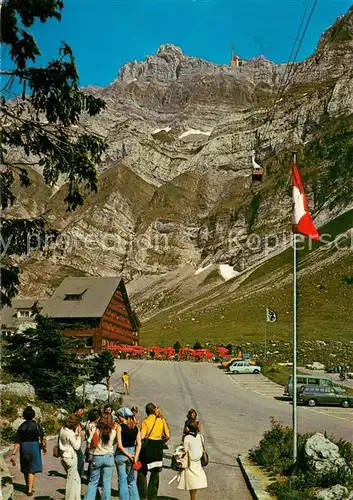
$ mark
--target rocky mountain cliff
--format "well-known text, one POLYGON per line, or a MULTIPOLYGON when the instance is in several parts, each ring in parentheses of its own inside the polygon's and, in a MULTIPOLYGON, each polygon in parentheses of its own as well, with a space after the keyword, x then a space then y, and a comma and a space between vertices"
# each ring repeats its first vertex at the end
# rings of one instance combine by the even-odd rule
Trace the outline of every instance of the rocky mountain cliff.
POLYGON ((180 287, 192 297, 205 291, 195 281, 195 272, 205 276, 217 267, 220 280, 242 276, 289 245, 291 226, 291 199, 289 195, 290 152, 296 149, 314 219, 319 226, 333 219, 350 208, 353 200, 353 9, 337 21, 322 37, 313 56, 292 66, 274 64, 261 55, 241 67, 222 66, 183 54, 175 45, 162 45, 155 55, 126 64, 115 81, 105 88, 87 87, 85 91, 105 99, 107 106, 104 112, 94 119, 83 117, 82 125, 106 138, 110 147, 100 168, 100 191, 89 195, 85 204, 71 215, 65 212, 63 203, 65 184, 50 192, 36 171, 32 172, 34 203, 27 190, 17 189, 17 201, 12 210, 13 215, 37 215, 46 209, 51 224, 61 230, 61 238, 49 255, 43 256, 33 249, 22 264, 22 294, 45 296, 66 275, 110 275, 122 273, 129 283, 143 318, 159 310, 160 300, 149 301, 152 295, 164 297, 170 290, 180 287), (254 150, 257 161, 266 171, 262 182, 253 182, 251 154, 254 150))

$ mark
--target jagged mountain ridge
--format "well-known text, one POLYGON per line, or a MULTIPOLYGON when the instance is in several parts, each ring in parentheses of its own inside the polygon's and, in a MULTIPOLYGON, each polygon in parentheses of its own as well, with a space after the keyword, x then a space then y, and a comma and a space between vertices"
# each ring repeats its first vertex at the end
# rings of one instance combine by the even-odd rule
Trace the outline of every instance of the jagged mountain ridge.
MULTIPOLYGON (((285 245, 289 242, 291 199, 287 196, 290 149, 297 148, 304 163, 304 174, 310 202, 317 224, 327 222, 349 206, 346 169, 338 174, 329 197, 325 197, 324 187, 333 164, 330 150, 318 156, 315 148, 325 132, 344 135, 352 128, 353 92, 352 74, 346 69, 353 66, 352 18, 350 10, 346 17, 348 33, 343 40, 330 40, 333 27, 323 36, 314 55, 298 65, 288 88, 277 105, 274 117, 268 121, 269 108, 279 91, 286 68, 258 57, 242 68, 231 68, 184 56, 179 48, 169 45, 163 46, 145 61, 125 65, 116 81, 105 88, 89 87, 84 90, 104 98, 108 108, 96 119, 83 118, 83 125, 107 138, 109 149, 101 167, 101 188, 98 195, 90 195, 83 207, 73 214, 65 214, 62 202, 65 185, 50 197, 45 189, 38 189, 38 207, 50 207, 49 221, 61 230, 66 247, 52 252, 50 259, 34 254, 23 263, 22 294, 46 294, 64 272, 103 275, 122 274, 133 283, 137 278, 146 276, 146 296, 139 290, 141 303, 146 302, 153 282, 158 283, 160 275, 179 274, 179 279, 188 280, 198 268, 212 264, 226 264, 243 273, 267 257, 263 245, 267 234, 273 234, 285 245), (251 152, 254 148, 257 153, 257 160, 267 168, 262 185, 251 184, 251 152), (260 235, 260 245, 256 250, 235 242, 246 242, 252 234, 260 235), (340 194, 344 187, 347 192, 343 199, 340 194)), ((13 213, 22 213, 21 190, 13 213)), ((349 145, 349 136, 338 153, 343 156, 349 145)), ((31 216, 39 212, 33 207, 31 216)), ((191 295, 199 292, 190 288, 191 295)))

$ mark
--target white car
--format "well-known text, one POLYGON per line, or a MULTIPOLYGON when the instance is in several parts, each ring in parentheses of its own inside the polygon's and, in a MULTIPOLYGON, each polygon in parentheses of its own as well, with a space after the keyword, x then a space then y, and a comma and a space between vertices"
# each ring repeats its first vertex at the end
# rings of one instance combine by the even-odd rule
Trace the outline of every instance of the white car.
POLYGON ((250 373, 259 374, 261 371, 261 367, 257 365, 251 365, 244 361, 235 361, 229 366, 228 373, 234 374, 243 373, 250 373))

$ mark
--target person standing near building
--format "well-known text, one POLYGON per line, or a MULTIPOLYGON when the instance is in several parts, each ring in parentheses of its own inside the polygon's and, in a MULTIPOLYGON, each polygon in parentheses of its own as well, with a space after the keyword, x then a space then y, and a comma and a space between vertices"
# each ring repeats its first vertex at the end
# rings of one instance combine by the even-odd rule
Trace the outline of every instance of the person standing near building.
POLYGON ((11 458, 12 465, 16 466, 16 458, 17 450, 20 449, 20 467, 25 479, 27 490, 27 496, 33 496, 33 490, 36 473, 42 472, 42 466, 41 449, 45 455, 47 441, 42 428, 34 419, 35 415, 34 409, 30 406, 23 411, 23 417, 25 420, 19 427, 17 431, 17 435, 11 458))
POLYGON ((90 447, 90 452, 92 455, 92 465, 90 479, 84 500, 95 500, 100 478, 102 474, 102 492, 101 496, 102 500, 110 500, 111 496, 111 483, 114 467, 114 450, 113 446, 116 440, 116 425, 113 421, 111 415, 105 414, 98 422, 95 430, 93 430, 88 440, 90 447))
POLYGON ((138 412, 139 411, 137 406, 133 406, 131 409, 131 411, 134 417, 135 421, 136 424, 139 425, 138 412))
POLYGON ((117 423, 119 419, 118 418, 115 414, 115 412, 110 404, 106 404, 104 408, 104 414, 109 415, 110 415, 114 423, 117 423))
POLYGON ((157 500, 159 484, 159 475, 162 470, 163 462, 163 447, 166 441, 170 440, 170 432, 169 427, 159 408, 152 403, 146 405, 146 416, 141 425, 141 440, 144 440, 140 453, 140 461, 142 465, 138 472, 137 483, 139 494, 141 500, 157 500), (147 475, 150 471, 150 478, 147 486, 147 475))
POLYGON ((91 434, 96 430, 98 422, 101 417, 101 411, 96 408, 90 411, 88 417, 88 421, 85 428, 86 451, 85 452, 85 461, 88 462, 87 478, 90 479, 92 460, 92 455, 89 450, 89 445, 88 440, 91 434))
POLYGON ((118 474, 119 500, 138 500, 140 499, 135 479, 134 469, 139 463, 139 455, 141 447, 141 442, 140 431, 137 425, 132 412, 129 408, 123 407, 118 410, 118 416, 121 424, 117 427, 117 447, 115 457, 115 461, 118 474))
POLYGON ((126 371, 125 371, 122 377, 123 385, 123 393, 129 395, 130 393, 130 377, 126 371))
MULTIPOLYGON (((80 478, 85 480, 85 457, 81 447, 77 450, 77 466, 80 478)), ((74 414, 78 419, 79 421, 79 425, 76 432, 80 432, 80 437, 83 430, 81 425, 81 421, 83 416, 85 412, 85 409, 81 406, 79 405, 75 407, 74 414)))
POLYGON ((65 500, 81 500, 81 481, 77 465, 78 459, 77 451, 81 448, 81 427, 79 421, 79 417, 75 415, 72 415, 67 418, 65 425, 61 429, 59 433, 59 447, 62 465, 67 474, 65 493, 65 500))

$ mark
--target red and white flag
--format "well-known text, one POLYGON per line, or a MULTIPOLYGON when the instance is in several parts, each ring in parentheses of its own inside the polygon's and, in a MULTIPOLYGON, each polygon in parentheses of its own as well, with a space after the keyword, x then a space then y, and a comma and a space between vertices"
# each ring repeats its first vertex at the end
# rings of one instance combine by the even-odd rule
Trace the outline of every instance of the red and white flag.
POLYGON ((315 226, 310 215, 307 201, 299 171, 294 161, 292 167, 293 200, 293 232, 302 234, 316 240, 320 240, 320 235, 315 226))

